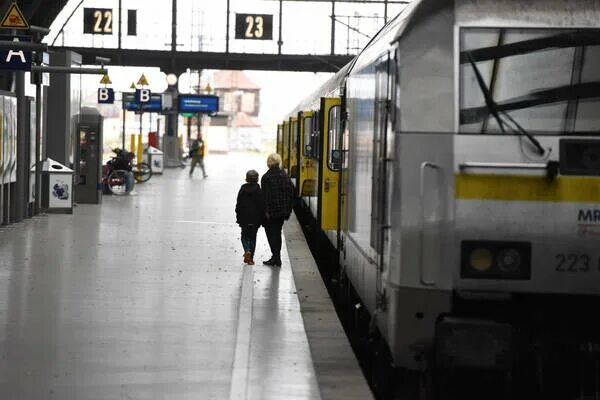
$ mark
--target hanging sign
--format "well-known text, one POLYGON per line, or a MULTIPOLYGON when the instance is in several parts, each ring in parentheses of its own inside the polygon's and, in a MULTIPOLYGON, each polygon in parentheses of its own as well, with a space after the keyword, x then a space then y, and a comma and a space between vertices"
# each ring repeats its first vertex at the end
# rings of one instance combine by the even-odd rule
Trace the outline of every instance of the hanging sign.
POLYGON ((0 28, 11 29, 29 29, 29 24, 17 4, 14 1, 9 8, 7 12, 0 23, 0 28))
MULTIPOLYGON (((0 49, 0 69, 4 70, 21 71, 30 71, 32 64, 32 52, 20 49, 0 49)), ((30 42, 32 38, 25 36, 16 36, 0 35, 0 40, 4 41, 23 42, 30 42)))
POLYGON ((161 94, 151 94, 149 102, 141 104, 136 99, 136 94, 132 92, 124 92, 123 95, 123 109, 130 111, 135 111, 139 112, 141 107, 142 112, 160 112, 162 108, 162 98, 161 94))
POLYGON ((113 10, 106 8, 84 8, 84 34, 105 35, 113 35, 113 10))
POLYGON ((187 95, 179 94, 178 99, 178 111, 181 113, 211 113, 219 111, 219 97, 214 95, 187 95))
POLYGON ((258 40, 272 40, 273 15, 265 14, 236 14, 235 33, 235 39, 258 40))
POLYGON ((139 79, 137 83, 137 85, 144 86, 148 86, 149 84, 148 80, 147 79, 144 74, 142 74, 139 79))
POLYGON ((112 84, 112 82, 108 74, 105 74, 100 81, 100 84, 112 84))
POLYGON ((98 104, 114 104, 115 97, 115 93, 114 90, 115 89, 103 87, 105 88, 99 88, 98 91, 98 104))

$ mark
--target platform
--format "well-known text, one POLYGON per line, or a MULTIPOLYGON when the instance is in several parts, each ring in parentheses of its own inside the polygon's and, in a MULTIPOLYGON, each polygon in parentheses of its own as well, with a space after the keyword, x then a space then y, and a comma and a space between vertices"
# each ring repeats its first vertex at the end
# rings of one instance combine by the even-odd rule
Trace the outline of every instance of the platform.
MULTIPOLYGON (((303 399, 368 398, 370 394, 331 308, 318 288, 318 276, 292 217, 285 231, 295 239, 285 241, 294 255, 292 264, 284 245, 282 268, 244 267, 234 211, 236 193, 247 169, 254 168, 263 173, 266 167, 263 155, 208 155, 206 162, 208 178, 188 177, 187 170, 170 170, 137 187, 133 195, 121 197, 105 196, 103 205, 79 205, 72 216, 56 215, 45 216, 0 230, 0 399, 41 399, 303 399), (295 264, 302 275, 309 268, 313 279, 302 283, 318 300, 322 328, 313 317, 309 322, 309 343, 292 270, 295 264), (343 347, 332 355, 329 368, 322 349, 329 344, 343 347), (314 353, 320 357, 315 373, 314 353)), ((264 231, 259 231, 256 261, 270 256, 264 231)))

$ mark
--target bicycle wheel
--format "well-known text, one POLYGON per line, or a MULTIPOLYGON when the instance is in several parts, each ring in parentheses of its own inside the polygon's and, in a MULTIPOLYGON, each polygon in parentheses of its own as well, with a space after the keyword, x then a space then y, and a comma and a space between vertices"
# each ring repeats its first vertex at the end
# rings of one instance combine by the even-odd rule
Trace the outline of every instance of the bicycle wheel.
POLYGON ((152 170, 150 166, 146 163, 142 162, 137 164, 133 166, 133 171, 136 182, 141 183, 148 181, 152 176, 152 170))
POLYGON ((131 192, 133 188, 133 179, 130 179, 129 176, 130 172, 123 170, 113 170, 107 179, 107 185, 109 190, 115 195, 125 195, 131 192))

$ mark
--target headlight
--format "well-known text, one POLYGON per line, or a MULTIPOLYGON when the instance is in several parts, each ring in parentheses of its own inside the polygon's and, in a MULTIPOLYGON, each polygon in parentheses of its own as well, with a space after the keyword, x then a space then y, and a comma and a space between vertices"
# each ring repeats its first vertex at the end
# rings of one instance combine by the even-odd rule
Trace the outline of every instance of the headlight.
POLYGON ((487 249, 483 248, 477 248, 471 252, 469 259, 470 265, 472 268, 478 271, 483 272, 488 270, 492 267, 493 263, 493 256, 491 252, 487 249))
POLYGON ((531 279, 531 244, 527 242, 480 241, 463 241, 461 244, 461 278, 472 279, 528 280, 531 279))
POLYGON ((521 257, 518 251, 512 248, 508 248, 506 249, 502 249, 498 254, 496 258, 499 269, 504 272, 513 273, 517 272, 519 270, 521 263, 521 257))

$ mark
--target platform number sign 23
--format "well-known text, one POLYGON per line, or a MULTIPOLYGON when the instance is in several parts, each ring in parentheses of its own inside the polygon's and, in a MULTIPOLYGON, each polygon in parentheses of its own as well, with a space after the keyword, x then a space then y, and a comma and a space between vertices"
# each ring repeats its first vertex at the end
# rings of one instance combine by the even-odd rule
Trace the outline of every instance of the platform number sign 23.
POLYGON ((264 14, 236 14, 235 37, 237 39, 264 40, 272 40, 273 15, 264 14))
POLYGON ((84 33, 88 34, 109 35, 113 34, 113 10, 104 8, 84 8, 84 33))

